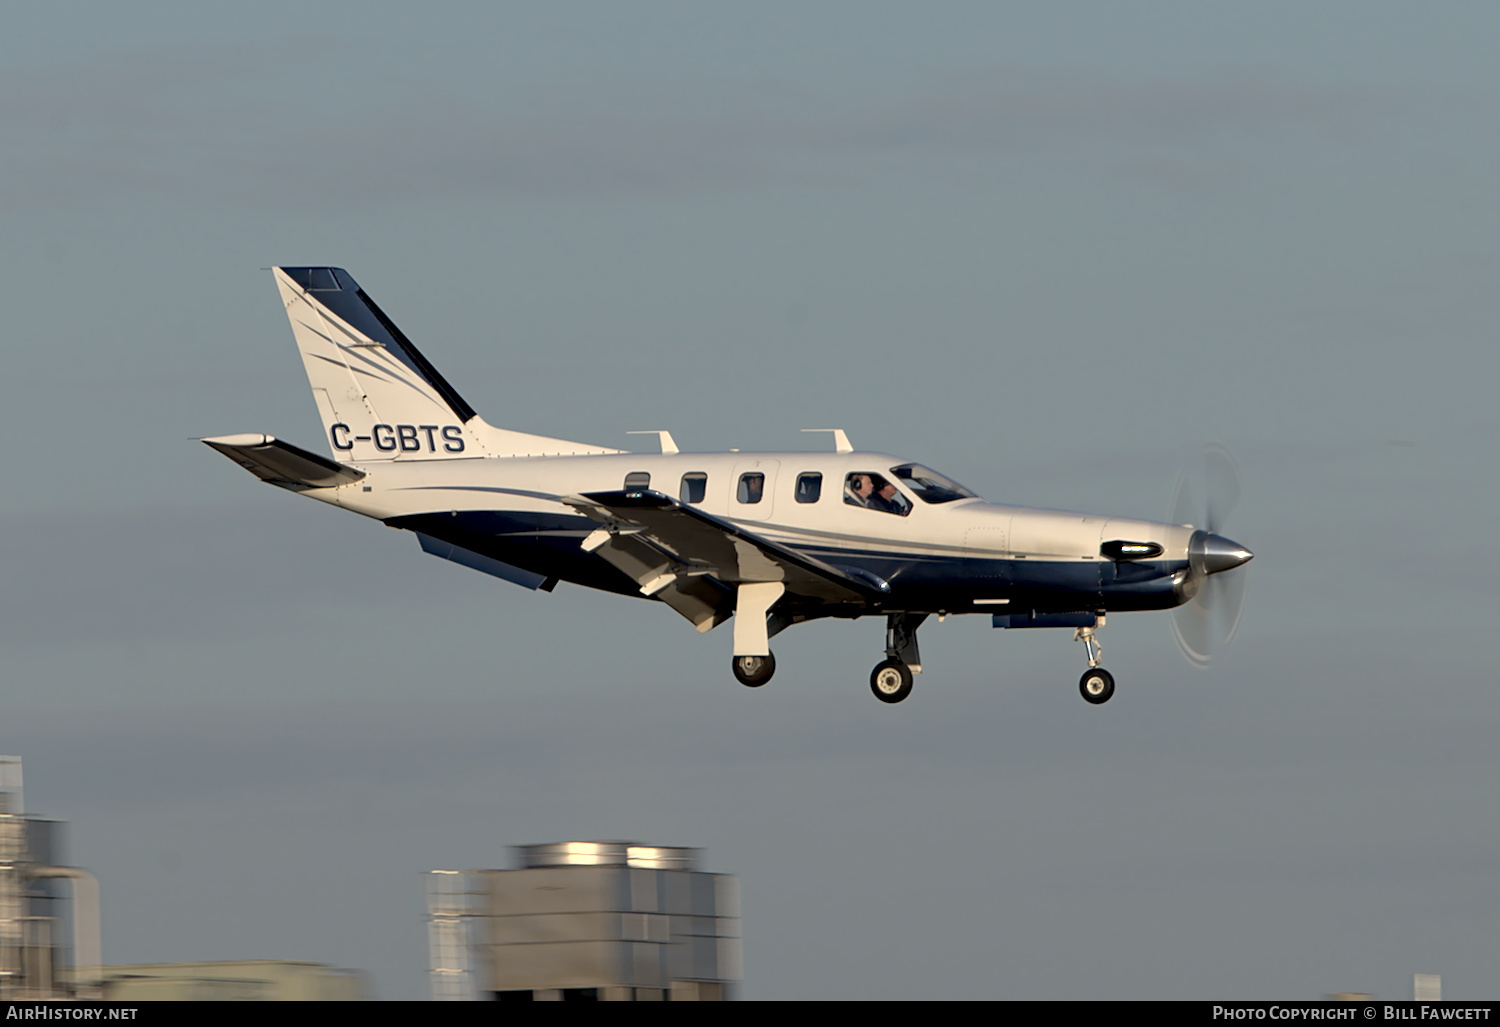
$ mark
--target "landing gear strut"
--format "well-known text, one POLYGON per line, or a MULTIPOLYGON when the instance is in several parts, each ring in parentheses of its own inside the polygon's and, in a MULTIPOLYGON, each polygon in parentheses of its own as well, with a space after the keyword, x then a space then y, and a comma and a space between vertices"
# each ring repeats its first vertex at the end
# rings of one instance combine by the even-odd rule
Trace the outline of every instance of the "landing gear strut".
POLYGON ((874 668, 870 680, 872 693, 884 703, 899 703, 909 696, 912 690, 914 674, 922 672, 916 633, 918 628, 928 615, 924 613, 889 613, 887 617, 887 632, 886 659, 874 668))
MULTIPOLYGON (((1110 700, 1115 691, 1115 682, 1113 676, 1100 666, 1102 659, 1102 647, 1095 638, 1094 627, 1080 627, 1075 629, 1074 641, 1081 641, 1085 644, 1090 668, 1081 678, 1079 683, 1080 693, 1085 700, 1092 704, 1102 704, 1110 700)), ((1102 614, 1098 622, 1102 626, 1103 620, 1102 614)))
POLYGON ((757 688, 767 683, 773 677, 776 667, 774 655, 769 653, 764 656, 736 656, 732 658, 732 670, 735 677, 740 683, 748 687, 757 688))
POLYGON ((739 682, 749 687, 760 687, 770 680, 775 670, 775 660, 769 649, 772 617, 768 616, 770 609, 784 593, 784 585, 780 582, 745 582, 737 585, 734 624, 734 654, 732 658, 732 671, 739 682))

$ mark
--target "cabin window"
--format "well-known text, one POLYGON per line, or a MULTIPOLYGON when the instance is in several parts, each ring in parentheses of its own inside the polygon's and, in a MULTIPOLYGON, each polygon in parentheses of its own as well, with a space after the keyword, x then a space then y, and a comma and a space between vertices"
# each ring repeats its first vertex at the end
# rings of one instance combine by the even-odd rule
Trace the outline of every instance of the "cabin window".
POLYGON ((680 499, 684 502, 692 504, 698 504, 703 502, 706 492, 707 474, 702 472, 690 472, 683 475, 680 487, 680 499))
POLYGON ((651 477, 649 472, 633 472, 626 475, 624 482, 624 487, 626 490, 649 489, 651 477))
POLYGON ((909 515, 911 503, 895 486, 881 475, 871 472, 853 472, 846 477, 844 498, 846 504, 903 516, 909 515))
POLYGON ((819 500, 821 492, 822 476, 821 472, 807 472, 799 475, 796 483, 795 498, 798 503, 815 503, 819 500))
POLYGON ((763 473, 757 472, 741 474, 738 485, 737 494, 738 502, 742 504, 757 504, 763 499, 765 477, 763 473))

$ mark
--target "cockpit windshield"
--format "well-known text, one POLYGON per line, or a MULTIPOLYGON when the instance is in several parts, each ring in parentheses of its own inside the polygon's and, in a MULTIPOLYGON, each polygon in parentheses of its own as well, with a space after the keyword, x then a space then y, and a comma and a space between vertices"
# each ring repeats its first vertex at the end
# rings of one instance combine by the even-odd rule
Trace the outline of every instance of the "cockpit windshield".
POLYGON ((932 470, 920 465, 908 464, 892 468, 891 473, 920 499, 928 504, 939 504, 967 498, 977 498, 976 494, 963 486, 932 470))

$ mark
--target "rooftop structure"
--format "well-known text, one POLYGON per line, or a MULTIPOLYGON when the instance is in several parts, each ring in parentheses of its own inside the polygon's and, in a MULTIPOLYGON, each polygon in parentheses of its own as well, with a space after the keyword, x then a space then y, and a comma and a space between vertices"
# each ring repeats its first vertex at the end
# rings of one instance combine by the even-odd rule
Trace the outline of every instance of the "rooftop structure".
POLYGON ((514 847, 514 870, 433 871, 426 875, 433 998, 440 1000, 532 1000, 677 1001, 724 1000, 739 977, 739 910, 737 882, 734 876, 697 871, 698 850, 613 841, 560 843, 514 847))
POLYGON ((247 961, 120 965, 101 967, 102 999, 114 1001, 356 1001, 370 998, 363 974, 318 963, 270 960, 247 961))

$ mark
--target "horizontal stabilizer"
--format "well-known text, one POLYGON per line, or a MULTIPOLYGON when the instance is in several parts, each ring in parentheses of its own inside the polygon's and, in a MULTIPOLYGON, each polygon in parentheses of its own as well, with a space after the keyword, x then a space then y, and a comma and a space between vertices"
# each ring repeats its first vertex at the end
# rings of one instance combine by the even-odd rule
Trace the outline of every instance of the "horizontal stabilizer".
POLYGON ((302 449, 268 435, 253 433, 201 439, 205 444, 220 452, 264 481, 296 491, 345 485, 366 477, 364 472, 302 449))
POLYGON ((511 582, 533 590, 541 589, 550 592, 557 582, 557 578, 551 578, 525 570, 423 533, 416 532, 423 552, 511 582))

